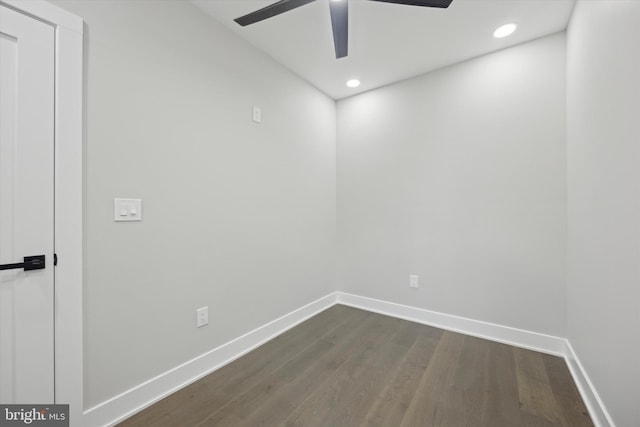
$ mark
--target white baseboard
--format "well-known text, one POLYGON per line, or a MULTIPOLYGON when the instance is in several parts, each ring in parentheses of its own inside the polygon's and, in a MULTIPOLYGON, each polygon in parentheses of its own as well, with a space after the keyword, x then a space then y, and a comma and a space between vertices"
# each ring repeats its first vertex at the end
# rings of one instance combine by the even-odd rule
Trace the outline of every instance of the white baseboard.
POLYGON ((593 422, 596 427, 616 427, 604 404, 601 399, 569 341, 566 339, 565 359, 575 383, 589 412, 593 422))
POLYGON ((246 334, 214 349, 141 384, 84 412, 82 422, 75 424, 85 426, 111 426, 134 414, 176 391, 222 367, 302 322, 337 303, 337 293, 332 293, 285 315, 246 334))
POLYGON ((311 317, 337 304, 341 304, 464 334, 558 356, 564 357, 579 391, 596 427, 616 427, 568 340, 562 338, 466 318, 341 292, 334 292, 300 308, 143 383, 84 412, 82 422, 75 425, 90 426, 111 426, 136 413, 178 390, 222 367, 311 317))
POLYGON ((443 329, 507 344, 558 356, 565 357, 565 339, 558 337, 466 318, 418 308, 389 302, 350 294, 338 292, 338 303, 386 315, 432 326, 443 329))

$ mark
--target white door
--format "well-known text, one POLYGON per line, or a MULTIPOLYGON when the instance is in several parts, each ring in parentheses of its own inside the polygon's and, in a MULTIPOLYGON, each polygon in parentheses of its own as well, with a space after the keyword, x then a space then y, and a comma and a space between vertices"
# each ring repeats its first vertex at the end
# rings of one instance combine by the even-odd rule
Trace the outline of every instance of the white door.
POLYGON ((0 5, 0 263, 5 269, 0 270, 0 403, 41 404, 54 402, 54 274, 53 269, 54 221, 54 30, 52 26, 0 5), (8 264, 22 263, 26 256, 45 255, 46 268, 27 271, 23 268, 9 269, 8 264))

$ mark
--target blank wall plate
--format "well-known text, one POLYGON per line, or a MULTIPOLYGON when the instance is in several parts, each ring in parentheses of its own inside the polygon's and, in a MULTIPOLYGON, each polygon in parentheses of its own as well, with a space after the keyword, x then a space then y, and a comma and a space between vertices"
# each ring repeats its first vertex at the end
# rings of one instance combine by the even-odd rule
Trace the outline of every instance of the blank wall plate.
POLYGON ((114 198, 114 221, 118 222, 133 221, 142 221, 142 199, 130 199, 114 198))
POLYGON ((252 115, 252 120, 257 123, 261 123, 261 109, 258 107, 257 106, 253 106, 252 115))
POLYGON ((196 327, 200 327, 204 326, 208 324, 208 306, 207 306, 197 309, 196 316, 197 317, 196 322, 196 327))
POLYGON ((410 275, 409 278, 409 287, 414 288, 418 288, 419 286, 418 280, 418 276, 416 275, 410 275))

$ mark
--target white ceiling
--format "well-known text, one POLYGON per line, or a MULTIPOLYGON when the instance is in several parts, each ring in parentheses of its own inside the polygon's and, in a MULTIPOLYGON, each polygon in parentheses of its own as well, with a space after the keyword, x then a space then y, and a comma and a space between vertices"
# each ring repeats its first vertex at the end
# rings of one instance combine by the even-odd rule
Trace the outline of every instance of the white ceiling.
POLYGON ((563 30, 567 27, 575 0, 454 0, 448 9, 440 9, 401 5, 362 0, 349 0, 349 57, 336 60, 334 51, 328 0, 319 0, 296 9, 249 26, 241 27, 232 20, 276 1, 264 0, 191 0, 201 9, 319 89, 335 99, 343 98, 490 52, 563 30), (510 37, 495 39, 492 34, 497 27, 508 22, 518 23, 518 29, 510 37), (359 78, 363 84, 354 90, 345 86, 345 82, 351 78, 359 78))

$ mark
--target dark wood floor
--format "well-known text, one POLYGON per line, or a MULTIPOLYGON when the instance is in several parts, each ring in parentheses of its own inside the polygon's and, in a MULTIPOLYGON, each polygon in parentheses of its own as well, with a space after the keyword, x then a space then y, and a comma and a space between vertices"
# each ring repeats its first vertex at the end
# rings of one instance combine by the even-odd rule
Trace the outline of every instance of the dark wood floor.
POLYGON ((561 426, 570 427, 593 426, 563 359, 347 307, 337 305, 303 323, 241 358, 168 397, 125 421, 119 426, 320 426, 324 427, 355 426, 441 426, 445 427, 480 426, 494 427, 561 426))

